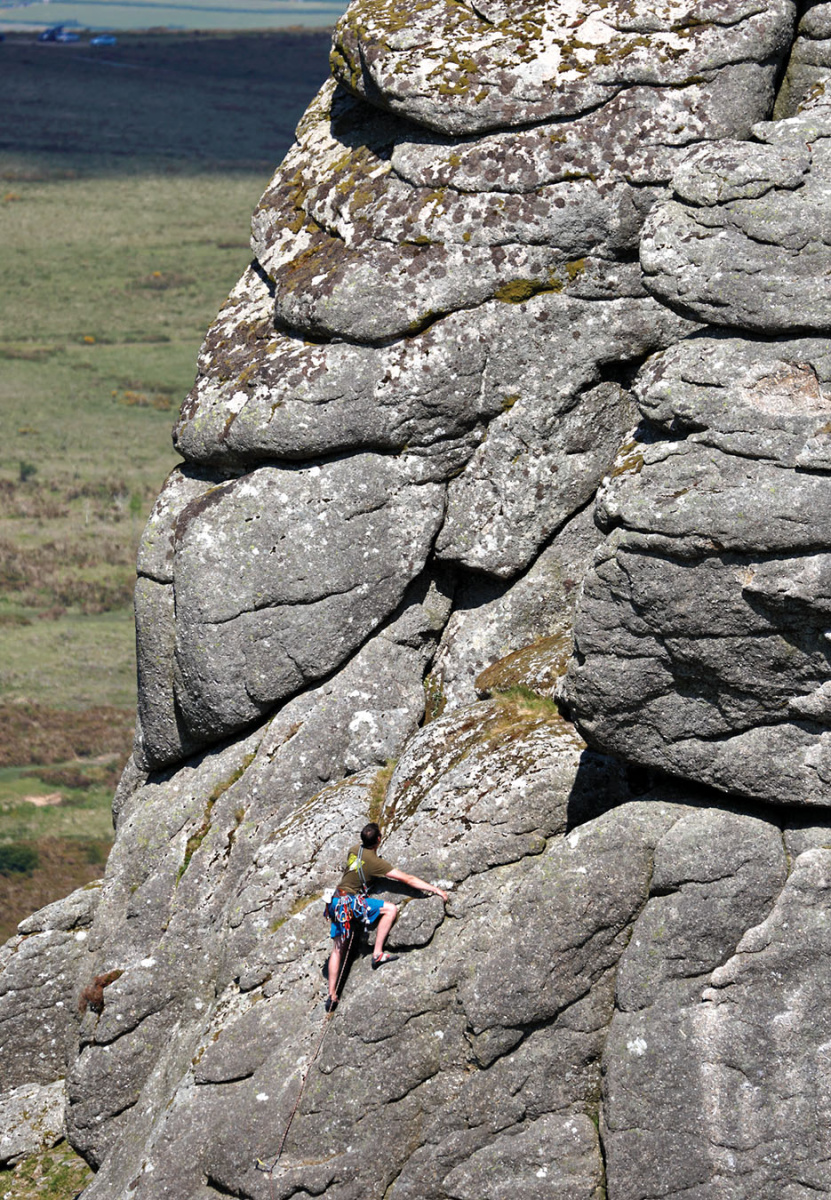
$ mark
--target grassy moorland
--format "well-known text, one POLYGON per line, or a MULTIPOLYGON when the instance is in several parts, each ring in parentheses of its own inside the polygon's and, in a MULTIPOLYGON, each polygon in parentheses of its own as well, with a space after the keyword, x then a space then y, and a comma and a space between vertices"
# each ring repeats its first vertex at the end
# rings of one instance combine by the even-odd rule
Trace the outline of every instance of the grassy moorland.
POLYGON ((328 34, 288 32, 256 35, 126 35, 113 47, 42 45, 16 34, 0 46, 0 230, 0 414, 0 940, 10 935, 23 915, 100 873, 112 835, 109 810, 113 787, 132 740, 135 700, 135 660, 131 602, 137 541, 154 497, 176 460, 170 442, 171 420, 193 380, 195 356, 206 328, 246 262, 249 212, 290 142, 294 125, 327 72, 328 34))

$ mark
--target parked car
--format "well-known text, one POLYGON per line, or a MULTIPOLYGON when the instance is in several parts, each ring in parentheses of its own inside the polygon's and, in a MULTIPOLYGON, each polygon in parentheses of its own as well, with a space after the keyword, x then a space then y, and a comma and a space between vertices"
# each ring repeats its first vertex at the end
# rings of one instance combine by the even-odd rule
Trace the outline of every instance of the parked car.
POLYGON ((94 37, 90 40, 90 46, 111 46, 117 44, 117 38, 111 34, 101 34, 94 37))
POLYGON ((66 30, 63 25, 56 25, 45 30, 38 34, 38 42, 45 42, 70 43, 80 41, 79 34, 66 30))

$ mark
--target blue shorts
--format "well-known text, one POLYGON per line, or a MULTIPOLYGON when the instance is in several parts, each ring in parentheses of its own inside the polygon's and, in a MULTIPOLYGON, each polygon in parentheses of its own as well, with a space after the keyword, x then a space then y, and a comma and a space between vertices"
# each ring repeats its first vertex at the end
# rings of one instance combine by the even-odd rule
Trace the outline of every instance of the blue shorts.
POLYGON ((334 939, 343 937, 348 931, 343 922, 338 919, 338 908, 343 912, 343 906, 347 905, 352 922, 362 922, 368 926, 372 925, 379 917, 384 904, 383 900, 377 897, 363 896, 334 897, 329 906, 329 912, 331 917, 330 936, 334 939))

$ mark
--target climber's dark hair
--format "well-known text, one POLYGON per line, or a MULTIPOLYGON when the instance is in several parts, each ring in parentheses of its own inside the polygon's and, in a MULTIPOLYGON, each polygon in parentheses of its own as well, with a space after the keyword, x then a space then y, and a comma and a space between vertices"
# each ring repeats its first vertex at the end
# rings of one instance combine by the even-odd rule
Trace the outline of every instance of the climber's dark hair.
POLYGON ((362 845, 366 848, 371 849, 377 844, 381 837, 381 830, 378 824, 374 822, 370 822, 361 830, 360 837, 362 845))

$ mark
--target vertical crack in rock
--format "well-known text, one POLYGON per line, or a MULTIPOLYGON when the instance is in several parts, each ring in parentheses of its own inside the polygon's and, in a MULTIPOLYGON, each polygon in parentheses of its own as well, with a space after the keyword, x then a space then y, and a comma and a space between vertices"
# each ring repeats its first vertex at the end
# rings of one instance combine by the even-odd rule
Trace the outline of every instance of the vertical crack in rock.
POLYGON ((716 1111, 708 1073, 714 1064, 712 1041, 706 1036, 708 984, 720 978, 753 926, 770 918, 787 886, 785 857, 779 831, 773 823, 741 814, 701 809, 680 818, 656 845, 652 894, 636 923, 618 972, 616 1008, 604 1054, 604 1109, 608 1179, 613 1193, 650 1195, 710 1186, 729 1164, 729 1154, 713 1157, 713 1144, 733 1145, 732 1114, 716 1111))

